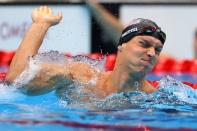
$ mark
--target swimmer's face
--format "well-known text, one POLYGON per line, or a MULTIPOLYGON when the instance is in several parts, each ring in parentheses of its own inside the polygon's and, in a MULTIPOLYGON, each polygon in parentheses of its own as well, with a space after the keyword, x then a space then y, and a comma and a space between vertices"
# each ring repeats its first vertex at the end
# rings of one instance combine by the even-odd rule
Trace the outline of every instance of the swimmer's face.
POLYGON ((135 37, 126 43, 123 44, 121 48, 123 53, 126 65, 130 71, 141 72, 144 76, 149 72, 150 72, 157 62, 161 51, 162 51, 163 45, 160 40, 157 39, 151 36, 137 36, 135 37))

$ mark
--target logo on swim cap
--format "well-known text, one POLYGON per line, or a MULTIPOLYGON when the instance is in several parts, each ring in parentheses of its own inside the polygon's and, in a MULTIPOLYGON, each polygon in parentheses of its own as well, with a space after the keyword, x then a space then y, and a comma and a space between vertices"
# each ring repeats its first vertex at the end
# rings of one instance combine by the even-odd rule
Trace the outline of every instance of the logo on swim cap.
POLYGON ((133 28, 127 31, 120 36, 123 37, 130 33, 138 31, 137 27, 135 28, 133 28))
POLYGON ((164 44, 166 37, 165 33, 162 31, 160 27, 158 27, 156 23, 152 21, 147 19, 137 18, 138 19, 134 19, 122 32, 122 34, 119 41, 119 45, 120 45, 127 42, 133 38, 134 36, 143 35, 147 35, 152 36, 158 39, 164 44))

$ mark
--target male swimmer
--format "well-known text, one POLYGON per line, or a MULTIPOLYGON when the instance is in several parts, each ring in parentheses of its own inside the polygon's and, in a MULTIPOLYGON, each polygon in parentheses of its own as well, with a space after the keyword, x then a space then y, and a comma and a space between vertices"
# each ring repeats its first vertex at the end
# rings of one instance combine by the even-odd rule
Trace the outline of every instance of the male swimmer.
MULTIPOLYGON (((156 23, 150 20, 146 19, 139 18, 135 20, 123 30, 119 40, 116 62, 113 71, 99 71, 94 68, 87 63, 78 61, 67 63, 69 64, 62 65, 54 63, 42 63, 39 65, 40 69, 34 77, 21 87, 30 95, 37 95, 49 92, 55 90, 59 92, 63 91, 71 85, 75 85, 76 81, 85 87, 83 92, 91 92, 96 96, 100 98, 104 98, 114 93, 121 92, 125 92, 138 90, 144 92, 150 93, 155 91, 156 89, 152 86, 145 80, 145 76, 150 72, 157 62, 160 54, 162 50, 166 37, 165 33, 161 29, 156 23), (65 84, 59 90, 55 85, 60 82, 65 84), (89 82, 93 77, 96 78, 94 83, 89 82)), ((32 13, 32 24, 26 33, 20 45, 15 54, 6 77, 6 81, 10 83, 15 82, 16 78, 28 67, 29 57, 35 56, 38 52, 46 33, 50 27, 56 25, 61 21, 62 17, 61 12, 54 16, 52 9, 47 6, 41 6, 41 7, 34 9, 32 13)))

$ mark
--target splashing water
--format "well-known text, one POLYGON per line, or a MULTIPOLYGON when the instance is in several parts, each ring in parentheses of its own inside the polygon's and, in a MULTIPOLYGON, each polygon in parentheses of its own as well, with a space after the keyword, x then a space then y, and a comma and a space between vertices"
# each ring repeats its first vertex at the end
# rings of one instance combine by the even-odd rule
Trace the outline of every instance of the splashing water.
MULTIPOLYGON (((127 92, 128 93, 123 92, 119 93, 115 93, 111 95, 104 99, 101 99, 93 97, 93 102, 86 104, 85 103, 77 107, 86 108, 92 108, 92 107, 96 109, 118 109, 141 108, 175 108, 182 105, 185 106, 196 106, 197 102, 197 91, 190 87, 181 83, 181 82, 174 79, 169 76, 165 76, 167 77, 164 77, 160 80, 159 89, 153 93, 149 94, 142 92, 135 90, 137 91, 127 92), (91 107, 88 106, 91 105, 91 107)), ((76 102, 74 98, 75 107, 76 107, 76 103, 81 104, 81 102, 77 101, 76 102)), ((79 96, 84 94, 80 93, 79 96)))
POLYGON ((113 107, 114 105, 118 105, 127 103, 126 106, 130 107, 137 105, 143 108, 154 108, 167 107, 179 105, 194 105, 194 107, 197 103, 197 90, 194 89, 184 84, 177 80, 176 80, 169 76, 166 76, 162 78, 159 83, 159 89, 156 91, 150 94, 145 93, 137 91, 124 93, 115 94, 107 98, 106 98, 105 102, 108 102, 109 100, 110 107, 113 107), (113 102, 115 98, 118 101, 113 102))
POLYGON ((170 104, 197 104, 197 90, 194 89, 182 83, 181 82, 174 79, 169 76, 166 76, 160 80, 159 87, 158 91, 152 94, 158 99, 156 100, 161 99, 160 101, 157 102, 162 102, 161 100, 162 100, 161 98, 170 104))
POLYGON ((98 71, 103 71, 106 58, 105 56, 97 59, 93 59, 87 56, 83 55, 78 55, 70 57, 66 56, 62 53, 60 53, 57 51, 49 51, 51 52, 47 52, 40 54, 36 55, 34 58, 35 61, 42 63, 52 63, 65 64, 70 62, 74 62, 78 61, 83 62, 90 64, 91 67, 95 67, 93 68, 100 70, 98 71))
MULTIPOLYGON (((74 108, 98 109, 119 109, 123 108, 125 109, 137 107, 148 108, 156 108, 161 107, 157 105, 168 105, 168 107, 172 105, 197 105, 197 91, 188 86, 181 83, 181 82, 174 79, 169 76, 165 76, 160 80, 159 85, 159 89, 153 93, 149 94, 142 92, 138 90, 130 92, 115 93, 111 95, 104 99, 98 98, 93 93, 89 92, 84 92, 84 86, 77 82, 68 86, 68 87, 64 89, 62 94, 59 99, 60 101, 60 105, 63 106, 74 108), (89 102, 83 102, 80 100, 84 98, 89 98, 89 102)), ((23 84, 27 82, 33 78, 39 70, 39 63, 52 63, 65 64, 71 62, 79 61, 88 63, 99 71, 103 71, 104 67, 105 58, 96 60, 85 56, 64 57, 66 56, 56 51, 51 51, 37 55, 30 59, 29 65, 27 69, 17 78, 14 85, 11 86, 16 86, 23 84)), ((89 83, 94 83, 97 78, 93 78, 89 83)), ((0 95, 0 97, 2 96, 4 95, 0 95)))
POLYGON ((23 95, 13 86, 9 86, 5 84, 1 83, 0 84, 0 102, 5 102, 9 101, 9 102, 17 100, 15 99, 20 99, 24 97, 24 95, 23 95))
POLYGON ((100 71, 100 72, 104 70, 105 60, 106 62, 106 57, 105 56, 101 58, 97 59, 93 59, 86 56, 80 55, 78 55, 71 58, 75 61, 78 61, 88 63, 92 66, 90 67, 92 67, 96 69, 98 70, 96 71, 100 71))
MULTIPOLYGON (((187 128, 197 129, 196 122, 197 110, 197 91, 186 85, 185 85, 169 76, 163 77, 160 81, 158 90, 150 94, 138 91, 138 83, 136 83, 136 91, 115 93, 103 99, 96 97, 92 92, 84 92, 85 87, 78 82, 71 84, 66 88, 62 88, 64 93, 60 96, 55 91, 41 96, 27 96, 23 94, 18 90, 18 86, 25 83, 34 78, 37 73, 40 70, 39 63, 53 63, 64 64, 75 61, 81 61, 89 63, 92 67, 96 67, 98 71, 102 71, 104 63, 104 59, 98 60, 91 59, 83 56, 67 57, 58 52, 51 51, 51 52, 44 53, 37 55, 30 59, 29 65, 21 75, 16 79, 15 84, 11 85, 0 84, 0 115, 1 127, 5 127, 7 130, 9 126, 13 130, 14 126, 18 128, 19 126, 23 129, 33 129, 33 127, 38 128, 41 124, 46 128, 40 130, 51 129, 52 126, 57 130, 62 130, 62 127, 70 127, 70 125, 66 125, 73 122, 83 125, 84 124, 92 124, 101 125, 101 127, 111 126, 114 130, 118 126, 127 129, 134 126, 138 127, 142 125, 147 126, 158 127, 163 129, 176 128, 187 128), (84 97, 89 98, 88 102, 81 101, 84 97), (21 121, 22 122, 27 122, 27 125, 16 123, 21 121), (56 125, 59 122, 65 124, 58 127, 56 125), (54 121, 56 124, 52 124, 54 121), (28 124, 29 128, 26 128, 28 124), (50 124, 50 126, 46 126, 50 124), (12 124, 10 125, 5 124, 12 124)), ((94 77, 89 84, 95 82, 97 78, 94 77)))

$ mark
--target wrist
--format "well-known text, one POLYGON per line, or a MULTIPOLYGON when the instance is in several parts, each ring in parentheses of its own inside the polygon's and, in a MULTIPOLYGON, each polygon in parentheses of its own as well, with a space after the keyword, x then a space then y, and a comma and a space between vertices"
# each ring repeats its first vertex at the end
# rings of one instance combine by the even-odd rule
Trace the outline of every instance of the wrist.
POLYGON ((47 23, 37 23, 35 21, 32 25, 37 27, 37 28, 49 30, 47 29, 50 28, 51 25, 47 23))

